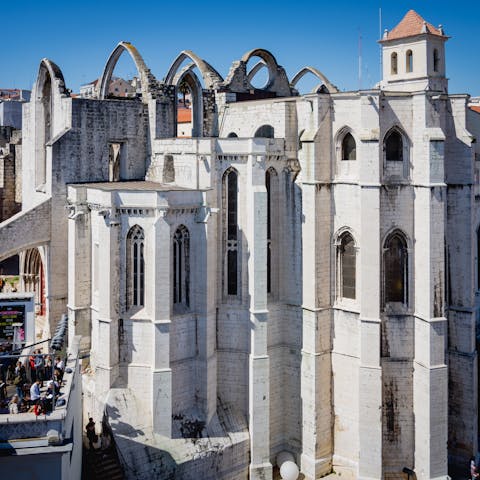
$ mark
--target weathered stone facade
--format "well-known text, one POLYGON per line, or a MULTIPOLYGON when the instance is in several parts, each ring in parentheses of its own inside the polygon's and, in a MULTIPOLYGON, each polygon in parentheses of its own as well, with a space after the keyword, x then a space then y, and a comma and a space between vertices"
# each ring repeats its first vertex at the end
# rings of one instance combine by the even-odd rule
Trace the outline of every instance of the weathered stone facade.
POLYGON ((253 50, 234 63, 225 80, 206 62, 187 50, 179 55, 163 81, 156 80, 133 45, 122 41, 110 56, 94 99, 70 98, 59 67, 43 59, 30 103, 24 107, 22 212, 0 225, 0 257, 40 245, 46 278, 46 314, 52 324, 68 308, 71 335, 82 335, 83 349, 90 351, 90 373, 84 376, 84 410, 98 418, 106 411, 130 478, 271 479, 279 452, 291 451, 306 479, 316 479, 334 470, 349 478, 402 478, 403 467, 414 468, 418 479, 447 479, 448 465, 477 453, 478 419, 477 343, 478 299, 478 157, 479 115, 468 108, 469 96, 446 93, 444 34, 425 23, 420 31, 383 39, 384 75, 378 89, 342 93, 313 67, 304 68, 290 81, 269 51, 253 50), (133 99, 110 98, 106 92, 116 63, 122 53, 130 54, 138 69, 142 94, 133 99), (192 138, 176 138, 177 86, 187 81, 192 97, 192 138), (270 77, 263 90, 252 87, 247 62, 257 56, 270 77), (311 94, 299 95, 296 83, 309 72, 322 82, 311 94))

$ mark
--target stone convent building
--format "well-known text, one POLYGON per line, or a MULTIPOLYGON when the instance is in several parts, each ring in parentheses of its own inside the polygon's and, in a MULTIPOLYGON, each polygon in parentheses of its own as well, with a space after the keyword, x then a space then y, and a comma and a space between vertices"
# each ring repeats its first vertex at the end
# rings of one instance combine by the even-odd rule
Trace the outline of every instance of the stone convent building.
POLYGON ((333 470, 350 479, 404 479, 403 468, 414 469, 417 479, 447 479, 449 466, 466 461, 478 451, 478 373, 477 344, 480 294, 479 163, 480 115, 468 107, 469 95, 448 93, 445 54, 446 34, 410 10, 399 24, 382 36, 383 78, 375 89, 342 93, 317 69, 308 65, 291 79, 269 51, 255 49, 234 62, 226 78, 191 51, 183 51, 161 81, 154 77, 133 45, 121 41, 108 59, 93 98, 72 97, 60 69, 51 60, 42 59, 30 103, 23 108, 22 181, 22 211, 0 224, 0 260, 19 252, 24 286, 39 291, 47 336, 62 313, 68 311, 70 336, 82 334, 84 350, 90 352, 84 383, 84 412, 110 423, 127 478, 268 480, 277 475, 276 456, 290 451, 306 480, 317 479, 333 470), (107 92, 120 55, 130 55, 136 65, 141 89, 134 98, 116 98, 107 92), (190 97, 192 137, 177 137, 177 113, 181 89, 190 97), (306 74, 316 76, 319 84, 311 93, 299 95, 298 82, 306 74), (269 79, 261 89, 253 87, 253 78, 264 68, 269 79))

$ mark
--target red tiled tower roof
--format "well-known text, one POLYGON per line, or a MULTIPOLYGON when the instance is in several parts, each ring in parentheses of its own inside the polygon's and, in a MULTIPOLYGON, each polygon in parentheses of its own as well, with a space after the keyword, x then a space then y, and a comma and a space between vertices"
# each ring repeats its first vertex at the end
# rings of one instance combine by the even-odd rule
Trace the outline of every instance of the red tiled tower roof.
POLYGON ((418 13, 413 10, 409 10, 399 24, 384 36, 383 40, 390 40, 404 38, 427 33, 441 37, 445 37, 442 29, 434 27, 433 25, 425 21, 418 13))

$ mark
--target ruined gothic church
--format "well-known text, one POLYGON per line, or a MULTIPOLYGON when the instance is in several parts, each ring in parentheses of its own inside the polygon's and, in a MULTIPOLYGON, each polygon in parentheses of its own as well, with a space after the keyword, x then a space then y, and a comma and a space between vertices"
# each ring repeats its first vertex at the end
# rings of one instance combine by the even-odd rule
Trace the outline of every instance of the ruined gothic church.
POLYGON ((226 78, 191 51, 181 52, 162 81, 155 78, 134 46, 121 41, 108 59, 92 98, 74 97, 67 88, 61 70, 51 60, 42 59, 30 102, 23 108, 22 211, 0 224, 0 260, 19 253, 22 279, 39 278, 34 287, 42 299, 40 334, 47 336, 63 312, 68 312, 69 336, 81 335, 83 350, 90 353, 83 378, 84 412, 109 423, 128 478, 268 480, 277 475, 277 454, 290 451, 306 480, 317 479, 333 470, 348 479, 401 479, 404 466, 414 470, 418 479, 447 479, 449 465, 467 461, 478 449, 477 323, 479 315, 479 162, 480 114, 469 108, 469 95, 448 93, 445 54, 446 34, 410 10, 401 22, 382 37, 383 77, 374 89, 341 93, 318 69, 308 66, 290 79, 271 53, 261 49, 250 51, 232 65, 226 78), (108 91, 116 63, 123 53, 132 56, 139 78, 136 96, 117 98, 108 91), (177 136, 180 86, 190 92, 191 137, 177 136), (307 74, 319 79, 313 92, 299 95, 298 82, 307 74), (253 77, 263 68, 269 77, 263 89, 252 86, 253 77), (258 56, 258 63, 248 71, 247 63, 258 56))

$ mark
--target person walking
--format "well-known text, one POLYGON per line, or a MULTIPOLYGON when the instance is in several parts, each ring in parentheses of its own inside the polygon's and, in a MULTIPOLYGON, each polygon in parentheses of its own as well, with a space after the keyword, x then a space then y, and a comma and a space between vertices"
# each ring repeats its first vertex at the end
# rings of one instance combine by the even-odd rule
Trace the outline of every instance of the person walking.
POLYGON ((95 432, 95 422, 94 422, 92 417, 90 417, 88 423, 85 428, 86 429, 87 437, 89 441, 89 449, 93 451, 94 447, 93 445, 98 439, 98 438, 95 432))

